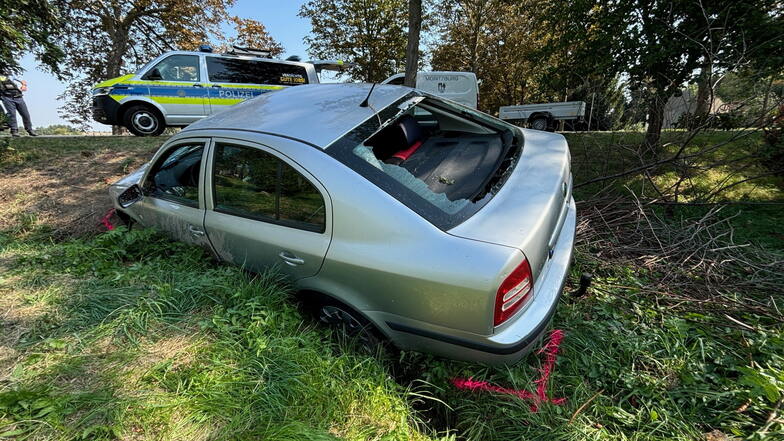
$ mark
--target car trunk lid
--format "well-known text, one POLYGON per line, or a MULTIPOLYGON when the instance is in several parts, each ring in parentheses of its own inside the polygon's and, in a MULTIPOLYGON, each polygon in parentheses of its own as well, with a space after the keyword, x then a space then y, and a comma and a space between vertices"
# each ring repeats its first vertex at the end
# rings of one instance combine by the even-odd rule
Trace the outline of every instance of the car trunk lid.
POLYGON ((520 249, 528 259, 535 281, 539 276, 543 267, 553 252, 554 245, 564 221, 571 195, 570 152, 563 136, 540 131, 524 130, 524 148, 515 168, 502 187, 489 202, 470 218, 450 230, 450 234, 461 237, 520 249))

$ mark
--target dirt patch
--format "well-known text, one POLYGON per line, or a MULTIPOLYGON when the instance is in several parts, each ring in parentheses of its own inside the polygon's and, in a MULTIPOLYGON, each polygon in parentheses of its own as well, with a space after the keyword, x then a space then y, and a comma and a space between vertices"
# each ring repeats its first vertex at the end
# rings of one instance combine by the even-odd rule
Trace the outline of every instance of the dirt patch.
POLYGON ((0 181, 0 231, 45 225, 52 229, 52 235, 58 239, 94 234, 105 229, 100 220, 112 206, 107 190, 109 185, 145 163, 154 153, 155 149, 138 151, 81 152, 38 162, 23 168, 3 172, 3 177, 0 181))

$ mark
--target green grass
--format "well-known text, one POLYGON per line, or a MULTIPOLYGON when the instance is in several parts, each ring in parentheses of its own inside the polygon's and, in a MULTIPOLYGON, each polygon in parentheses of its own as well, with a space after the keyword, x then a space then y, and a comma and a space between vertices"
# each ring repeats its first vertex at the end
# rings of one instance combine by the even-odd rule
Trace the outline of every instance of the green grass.
MULTIPOLYGON (((760 131, 708 131, 699 134, 688 143, 682 154, 683 159, 675 164, 667 164, 652 170, 650 181, 639 174, 634 174, 592 184, 579 188, 575 194, 585 197, 608 190, 622 192, 628 189, 640 196, 660 197, 661 195, 652 188, 651 181, 672 200, 674 189, 668 188, 682 178, 686 178, 678 188, 679 202, 784 201, 784 176, 767 176, 740 183, 746 179, 769 173, 760 157, 766 148, 760 131), (723 191, 713 194, 717 189, 736 183, 723 191), (724 164, 705 169, 709 165, 716 165, 717 161, 724 164)), ((602 176, 608 176, 652 162, 651 158, 646 156, 641 159, 637 153, 645 135, 638 132, 590 132, 566 134, 572 153, 575 181, 577 185, 602 176)), ((674 155, 688 136, 687 132, 675 130, 663 131, 662 140, 665 145, 658 159, 664 159, 674 155)))
MULTIPOLYGON (((552 325, 567 333, 547 394, 568 399, 563 406, 545 404, 532 413, 529 402, 497 394, 456 390, 448 380, 458 376, 490 381, 498 386, 531 389, 544 360, 535 352, 514 366, 504 368, 444 360, 416 353, 366 355, 351 342, 317 325, 295 306, 285 282, 274 272, 256 276, 212 262, 201 249, 172 242, 152 231, 119 229, 93 237, 56 242, 49 239, 44 225, 33 224, 0 233, 0 438, 37 440, 186 439, 254 439, 277 440, 328 439, 373 440, 444 439, 499 440, 700 440, 715 429, 734 439, 784 439, 783 410, 774 410, 784 395, 784 326, 780 320, 744 312, 675 302, 649 292, 661 275, 631 261, 605 259, 602 248, 578 247, 567 294, 563 297, 552 325), (587 295, 578 298, 569 293, 581 272, 593 272, 596 281, 587 295), (747 326, 726 320, 727 313, 747 326)), ((732 219, 737 238, 779 253, 782 248, 778 235, 783 215, 778 206, 732 206, 721 212, 732 219)), ((31 148, 36 153, 10 166, 23 167, 26 161, 106 148, 95 139, 76 149, 66 145, 31 148)), ((738 302, 775 299, 778 308, 784 307, 781 292, 748 292, 728 292, 738 302)), ((575 148, 575 174, 577 182, 606 165, 581 163, 575 148)), ((671 222, 689 222, 705 212, 700 206, 673 212, 671 222)), ((578 135, 569 135, 572 146, 579 144, 578 135)))
POLYGON ((147 151, 160 145, 165 141, 166 137, 139 137, 117 136, 81 136, 77 137, 24 137, 20 138, 0 137, 0 170, 16 167, 35 162, 76 154, 90 155, 104 151, 113 151, 136 152, 147 151))

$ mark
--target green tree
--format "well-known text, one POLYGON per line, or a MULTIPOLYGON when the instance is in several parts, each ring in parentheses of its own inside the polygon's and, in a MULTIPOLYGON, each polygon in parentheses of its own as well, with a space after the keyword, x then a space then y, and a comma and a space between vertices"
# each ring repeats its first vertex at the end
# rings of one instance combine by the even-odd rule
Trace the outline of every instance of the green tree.
POLYGON ((752 65, 767 69, 780 66, 784 49, 782 27, 782 5, 775 0, 730 1, 699 2, 691 0, 633 0, 609 3, 592 0, 558 0, 547 3, 542 9, 543 16, 549 17, 545 24, 551 37, 550 43, 555 51, 566 53, 573 60, 591 65, 596 72, 604 72, 611 76, 622 74, 628 76, 630 88, 644 98, 648 110, 646 144, 655 151, 659 143, 663 120, 664 105, 671 96, 676 95, 686 82, 694 79, 701 68, 708 66, 713 71, 752 65), (597 55, 601 56, 597 65, 594 60, 597 55))
POLYGON ((351 79, 370 82, 378 82, 384 80, 396 71, 399 66, 404 66, 406 56, 407 34, 407 16, 408 6, 406 0, 338 0, 326 2, 310 0, 301 7, 299 16, 310 20, 313 32, 304 39, 309 46, 310 57, 322 59, 344 59, 356 64, 344 71, 351 79))
POLYGON ((480 108, 489 113, 495 113, 500 105, 517 104, 536 101, 563 99, 565 88, 554 87, 554 83, 537 64, 534 56, 543 44, 543 40, 535 11, 536 3, 526 0, 513 2, 501 0, 446 0, 439 3, 438 38, 432 49, 432 67, 437 70, 472 71, 482 80, 480 88, 481 95, 480 108))
POLYGON ((60 64, 64 54, 59 45, 59 40, 62 23, 57 7, 51 1, 45 0, 0 0, 0 71, 9 71, 13 73, 18 73, 22 70, 17 60, 26 52, 33 52, 41 64, 57 75, 61 77, 60 64))

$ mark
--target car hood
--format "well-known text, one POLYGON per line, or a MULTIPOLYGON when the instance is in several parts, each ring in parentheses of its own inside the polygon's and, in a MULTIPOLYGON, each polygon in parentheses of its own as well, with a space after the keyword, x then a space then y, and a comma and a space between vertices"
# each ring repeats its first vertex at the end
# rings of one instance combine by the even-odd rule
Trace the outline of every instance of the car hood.
POLYGON ((99 83, 93 86, 93 88, 109 87, 122 82, 128 80, 134 76, 134 74, 129 74, 123 76, 112 78, 99 83))

